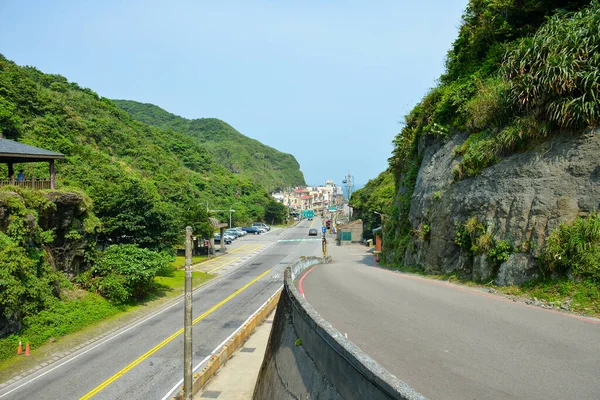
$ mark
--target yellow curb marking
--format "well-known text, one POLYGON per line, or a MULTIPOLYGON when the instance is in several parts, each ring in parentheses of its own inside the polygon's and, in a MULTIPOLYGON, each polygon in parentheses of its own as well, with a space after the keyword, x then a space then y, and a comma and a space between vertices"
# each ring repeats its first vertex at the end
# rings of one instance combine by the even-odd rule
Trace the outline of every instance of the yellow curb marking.
MULTIPOLYGON (((112 383, 139 364, 141 362, 156 352, 178 336, 183 333, 184 329, 182 328, 176 332, 145 353, 141 356, 101 384, 87 394, 80 398, 80 400, 84 400, 89 399, 97 394, 112 383)), ((195 319, 193 321, 193 325, 202 320, 239 294, 250 286, 269 273, 270 269, 263 273, 239 289, 217 304, 195 319)))

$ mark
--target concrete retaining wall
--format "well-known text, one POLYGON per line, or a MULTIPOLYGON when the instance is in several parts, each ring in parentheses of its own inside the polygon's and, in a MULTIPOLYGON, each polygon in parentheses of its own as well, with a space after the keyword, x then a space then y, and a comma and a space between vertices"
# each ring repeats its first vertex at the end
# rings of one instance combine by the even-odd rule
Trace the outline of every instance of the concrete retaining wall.
POLYGON ((317 314, 313 308, 306 302, 294 286, 294 281, 307 267, 323 262, 318 258, 307 258, 287 268, 285 272, 283 291, 279 300, 271 334, 254 393, 254 400, 273 399, 375 399, 421 400, 425 398, 391 374, 350 342, 343 335, 317 314))

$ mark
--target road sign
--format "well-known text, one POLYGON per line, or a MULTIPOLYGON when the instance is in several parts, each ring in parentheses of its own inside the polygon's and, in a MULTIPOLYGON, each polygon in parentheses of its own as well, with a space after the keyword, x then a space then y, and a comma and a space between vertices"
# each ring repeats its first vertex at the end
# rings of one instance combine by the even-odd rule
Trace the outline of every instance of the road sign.
POLYGON ((324 226, 322 226, 322 233, 326 233, 326 227, 324 226))
POLYGON ((328 211, 332 212, 337 211, 337 208, 335 207, 330 207, 329 206, 328 211))
POLYGON ((301 214, 303 218, 314 218, 314 210, 302 210, 302 214, 301 214))

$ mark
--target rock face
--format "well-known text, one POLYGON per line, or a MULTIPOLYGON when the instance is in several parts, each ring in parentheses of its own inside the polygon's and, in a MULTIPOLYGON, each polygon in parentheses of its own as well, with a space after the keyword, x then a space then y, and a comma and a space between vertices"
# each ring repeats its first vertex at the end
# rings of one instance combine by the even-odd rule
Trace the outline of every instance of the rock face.
POLYGON ((85 251, 88 246, 90 238, 84 227, 84 220, 89 217, 87 208, 82 196, 76 193, 55 191, 46 193, 46 198, 56 205, 55 211, 51 209, 40 213, 39 218, 40 227, 45 230, 54 229, 55 235, 55 239, 48 249, 56 268, 61 270, 72 277, 78 274, 84 261, 85 251))
POLYGON ((405 255, 405 264, 445 273, 456 272, 465 277, 481 281, 495 280, 498 285, 517 284, 537 275, 536 260, 550 232, 562 222, 574 220, 577 216, 583 216, 600 209, 600 129, 578 136, 559 136, 540 144, 525 152, 514 154, 486 169, 478 176, 456 181, 452 171, 460 159, 453 155, 453 149, 467 140, 467 134, 453 136, 445 141, 428 138, 420 146, 422 161, 410 207, 410 223, 415 230, 426 224, 431 229, 428 238, 413 237, 405 255), (483 254, 473 254, 455 244, 457 226, 474 216, 494 241, 505 240, 516 248, 507 260, 496 266, 483 254))
MULTIPOLYGON (((85 252, 89 245, 91 238, 84 225, 90 216, 83 197, 77 193, 57 191, 51 191, 43 193, 51 206, 38 205, 36 209, 25 206, 26 202, 17 192, 2 192, 0 196, 0 232, 7 232, 11 221, 16 218, 23 218, 28 232, 45 231, 52 231, 54 239, 51 243, 43 244, 47 260, 56 270, 61 270, 71 277, 78 274, 84 260, 85 252), (27 207, 27 211, 25 215, 21 217, 17 215, 14 206, 11 206, 11 202, 18 202, 21 207, 27 207)), ((30 245, 39 247, 32 234, 29 240, 30 245)), ((94 224, 88 222, 88 232, 94 224)))

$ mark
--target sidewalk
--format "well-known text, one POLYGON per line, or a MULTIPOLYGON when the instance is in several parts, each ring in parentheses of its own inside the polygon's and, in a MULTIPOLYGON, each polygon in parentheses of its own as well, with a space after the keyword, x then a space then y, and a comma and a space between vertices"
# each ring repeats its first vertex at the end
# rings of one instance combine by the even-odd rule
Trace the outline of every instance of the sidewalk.
POLYGON ((258 375, 261 366, 271 330, 275 312, 274 310, 254 332, 240 349, 236 350, 224 366, 222 366, 205 387, 204 389, 193 396, 194 400, 206 399, 251 400, 258 375))

